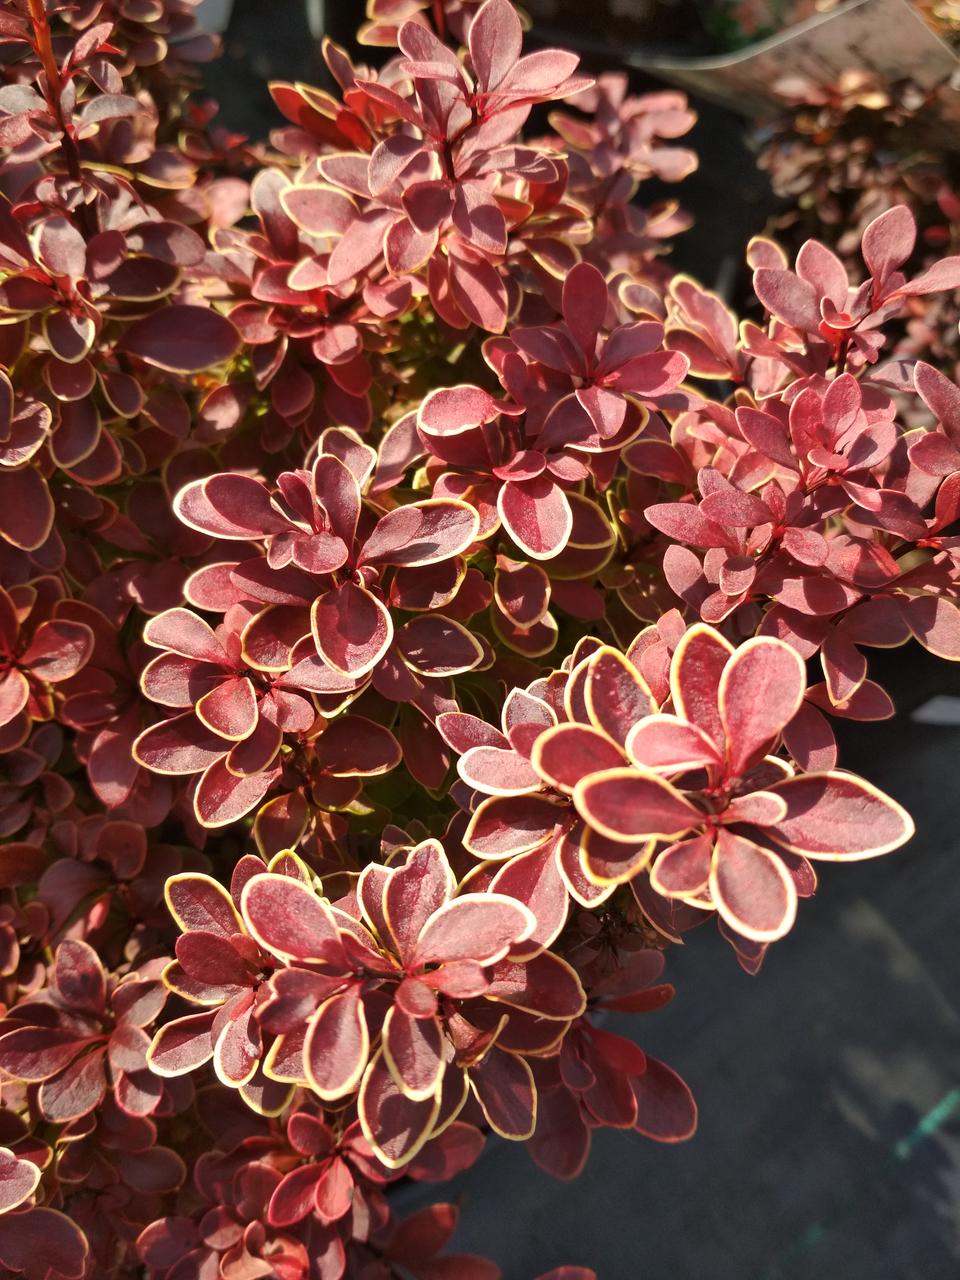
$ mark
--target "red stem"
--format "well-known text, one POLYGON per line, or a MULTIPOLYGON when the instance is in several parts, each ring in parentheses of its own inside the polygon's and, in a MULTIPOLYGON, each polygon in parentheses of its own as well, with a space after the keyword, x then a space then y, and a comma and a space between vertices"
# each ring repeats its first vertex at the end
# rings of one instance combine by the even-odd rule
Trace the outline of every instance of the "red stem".
MULTIPOLYGON (((60 147, 70 178, 82 187, 82 169, 79 151, 76 140, 69 131, 62 112, 61 99, 63 84, 52 42, 52 35, 44 0, 28 0, 28 8, 34 32, 34 48, 41 62, 46 83, 45 98, 61 129, 60 147)), ((96 229, 90 225, 89 208, 81 201, 78 213, 82 229, 88 238, 96 229)))

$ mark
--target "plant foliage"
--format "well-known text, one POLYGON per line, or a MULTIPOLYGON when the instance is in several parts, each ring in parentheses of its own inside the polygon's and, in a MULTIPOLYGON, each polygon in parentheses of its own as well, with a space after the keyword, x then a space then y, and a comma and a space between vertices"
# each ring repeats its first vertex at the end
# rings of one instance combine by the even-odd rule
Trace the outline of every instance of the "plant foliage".
POLYGON ((45 10, 43 0, 8 0, 0 25, 0 525, 0 1266, 30 1280, 496 1278, 493 1262, 446 1252, 457 1211, 439 1203, 398 1222, 388 1188, 400 1178, 440 1183, 472 1164, 490 1132, 525 1143, 538 1166, 563 1179, 583 1169, 594 1129, 611 1126, 670 1143, 694 1134, 697 1105, 680 1075, 602 1022, 666 1005, 665 951, 711 919, 751 974, 817 886, 816 866, 892 852, 914 829, 898 802, 839 766, 832 722, 892 716, 891 698, 868 674, 868 651, 912 643, 959 660, 960 389, 931 363, 889 356, 916 304, 960 288, 960 257, 912 266, 915 219, 898 205, 865 225, 854 262, 811 239, 791 258, 764 237, 748 246, 756 301, 742 322, 719 297, 669 268, 665 250, 688 221, 676 203, 636 203, 644 179, 681 180, 697 159, 677 142, 694 122, 682 94, 630 95, 623 75, 583 76, 572 53, 528 46, 510 0, 371 4, 363 39, 388 51, 375 69, 324 43, 336 95, 296 83, 271 86, 284 124, 261 146, 217 126, 214 106, 189 97, 196 63, 214 53, 185 0, 45 10))

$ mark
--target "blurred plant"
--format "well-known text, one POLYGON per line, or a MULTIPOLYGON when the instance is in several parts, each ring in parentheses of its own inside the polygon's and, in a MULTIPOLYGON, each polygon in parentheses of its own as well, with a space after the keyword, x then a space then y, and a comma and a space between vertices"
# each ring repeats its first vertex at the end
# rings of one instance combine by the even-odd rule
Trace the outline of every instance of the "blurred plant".
MULTIPOLYGON (((916 271, 957 250, 956 229, 960 207, 960 177, 949 146, 937 143, 948 138, 939 91, 926 91, 908 80, 889 85, 870 72, 850 70, 830 85, 799 76, 784 78, 773 87, 786 103, 781 117, 762 123, 757 131, 758 163, 769 175, 775 192, 788 203, 771 221, 770 233, 796 250, 810 235, 828 244, 856 274, 858 245, 867 224, 886 211, 901 204, 911 209, 919 231, 910 264, 916 271)), ((954 290, 942 295, 913 301, 902 319, 895 354, 932 360, 955 377, 958 371, 958 323, 960 312, 954 290)))

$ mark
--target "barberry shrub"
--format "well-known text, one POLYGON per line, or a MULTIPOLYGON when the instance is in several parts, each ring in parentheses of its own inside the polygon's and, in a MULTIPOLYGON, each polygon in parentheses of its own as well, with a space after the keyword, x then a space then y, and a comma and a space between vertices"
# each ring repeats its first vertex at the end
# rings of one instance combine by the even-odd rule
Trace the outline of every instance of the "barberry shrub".
POLYGON ((867 224, 853 268, 812 240, 791 260, 769 239, 748 246, 756 296, 743 323, 720 298, 668 266, 669 240, 688 223, 677 203, 637 204, 644 179, 681 180, 697 162, 677 141, 694 121, 682 94, 629 95, 623 75, 583 76, 572 53, 524 46, 510 0, 371 4, 363 39, 387 51, 375 69, 324 42, 337 96, 297 83, 271 86, 283 123, 264 145, 231 134, 195 96, 194 64, 214 51, 193 25, 191 0, 46 9, 43 0, 7 0, 0 21, 0 505, 0 1266, 30 1280, 495 1278, 492 1261, 445 1253, 457 1212, 441 1202, 397 1222, 389 1188, 400 1179, 441 1183, 476 1160, 489 1133, 520 1142, 550 1175, 574 1178, 605 1125, 676 1143, 695 1133, 697 1108, 682 1076, 603 1024, 605 1015, 653 1012, 675 996, 663 974, 668 947, 713 918, 741 967, 754 974, 817 887, 816 866, 888 854, 909 840, 913 822, 895 799, 839 766, 832 723, 893 715, 866 653, 916 642, 948 660, 960 660, 960 389, 933 365, 884 355, 912 301, 960 288, 958 257, 909 272, 915 222, 900 206, 867 224))

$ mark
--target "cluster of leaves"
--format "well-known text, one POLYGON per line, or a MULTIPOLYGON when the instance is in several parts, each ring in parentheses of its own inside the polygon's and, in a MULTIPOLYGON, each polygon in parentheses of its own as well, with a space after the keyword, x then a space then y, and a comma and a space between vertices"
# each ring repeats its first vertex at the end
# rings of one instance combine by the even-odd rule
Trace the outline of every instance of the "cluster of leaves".
MULTIPOLYGON (((795 250, 811 235, 829 245, 847 265, 855 264, 862 232, 872 220, 899 204, 913 212, 919 235, 910 264, 920 269, 957 250, 956 229, 960 212, 960 177, 951 148, 944 144, 950 134, 940 94, 907 80, 890 85, 867 71, 848 71, 829 84, 801 76, 789 76, 773 85, 784 104, 781 115, 762 123, 757 130, 758 163, 785 204, 771 221, 771 234, 795 250)), ((954 290, 940 295, 913 300, 903 317, 895 351, 902 356, 930 361, 955 378, 960 370, 958 327, 960 312, 954 290)))
POLYGON ((528 51, 510 0, 372 3, 363 39, 390 52, 375 69, 324 43, 338 95, 284 82, 271 87, 284 121, 263 150, 214 126, 211 107, 183 105, 189 63, 210 50, 190 33, 187 1, 46 11, 41 0, 16 0, 2 14, 0 202, 0 1266, 30 1280, 91 1280, 95 1277, 493 1280, 494 1263, 445 1253, 457 1215, 441 1203, 398 1223, 390 1184, 444 1181, 476 1160, 490 1131, 519 1142, 554 1177, 576 1177, 601 1126, 675 1143, 694 1133, 697 1107, 682 1078, 602 1020, 658 1010, 675 992, 662 978, 667 947, 711 916, 750 973, 816 887, 815 862, 877 856, 906 842, 913 826, 896 801, 838 767, 832 720, 891 716, 891 699, 868 675, 864 649, 919 643, 959 659, 960 390, 929 362, 887 357, 913 307, 960 286, 960 258, 912 269, 916 222, 901 206, 868 223, 852 265, 810 240, 791 261, 767 238, 749 245, 758 311, 742 324, 717 297, 669 269, 664 251, 688 221, 674 201, 646 209, 634 200, 644 179, 680 180, 697 162, 678 140, 694 120, 681 94, 628 95, 625 76, 582 77, 571 53, 528 51), (521 134, 533 107, 558 102, 537 137, 521 134))

